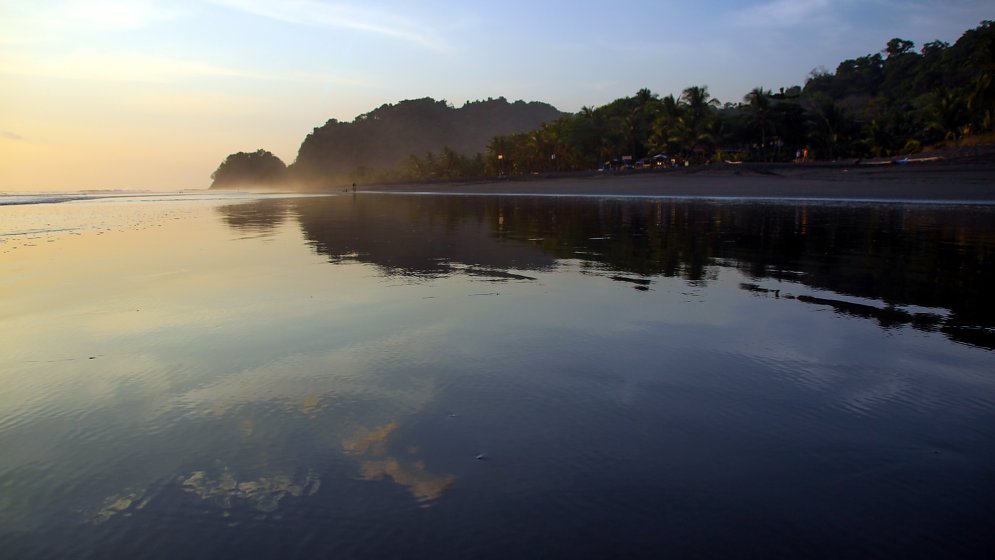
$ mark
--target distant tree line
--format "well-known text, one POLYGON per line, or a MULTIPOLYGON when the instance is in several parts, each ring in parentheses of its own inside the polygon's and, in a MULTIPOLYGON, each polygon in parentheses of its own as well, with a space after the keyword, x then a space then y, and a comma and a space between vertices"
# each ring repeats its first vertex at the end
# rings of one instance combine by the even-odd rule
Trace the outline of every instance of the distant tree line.
POLYGON ((644 164, 683 162, 697 163, 711 160, 788 161, 802 154, 821 159, 880 157, 920 151, 923 147, 937 144, 958 145, 966 136, 975 135, 991 143, 995 105, 995 25, 986 20, 976 28, 968 31, 953 45, 934 40, 916 51, 913 42, 898 38, 890 40, 883 51, 840 63, 835 72, 814 70, 803 85, 775 91, 756 86, 738 102, 721 104, 710 96, 707 86, 689 86, 678 96, 660 97, 647 89, 597 108, 584 107, 578 114, 566 116, 527 133, 496 137, 489 146, 484 162, 509 174, 590 168, 643 160, 644 164))
MULTIPOLYGON (((914 43, 897 37, 887 42, 884 51, 841 62, 834 72, 813 69, 803 85, 773 90, 756 86, 738 102, 719 103, 704 85, 687 87, 678 95, 660 96, 646 88, 600 107, 585 107, 571 116, 543 103, 508 102, 503 98, 472 102, 457 110, 443 101, 420 99, 383 106, 347 124, 332 120, 308 134, 293 165, 283 168, 283 178, 308 186, 329 186, 353 181, 434 180, 600 169, 604 166, 692 164, 725 160, 770 162, 791 160, 802 154, 809 159, 865 158, 900 155, 939 145, 958 146, 967 136, 990 144, 995 138, 995 23, 987 21, 964 33, 954 45, 935 40, 916 49, 914 43)), ((270 156, 231 155, 214 174, 215 186, 225 186, 228 175, 257 177, 257 167, 279 177, 275 163, 260 164, 270 156)))

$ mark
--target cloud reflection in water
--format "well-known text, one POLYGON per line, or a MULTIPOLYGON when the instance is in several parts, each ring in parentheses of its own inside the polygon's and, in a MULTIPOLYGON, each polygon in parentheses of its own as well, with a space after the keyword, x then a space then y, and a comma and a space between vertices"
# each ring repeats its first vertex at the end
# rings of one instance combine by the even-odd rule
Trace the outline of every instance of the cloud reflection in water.
MULTIPOLYGON (((422 461, 396 457, 389 454, 388 449, 389 440, 398 430, 398 424, 392 421, 382 427, 371 429, 362 429, 354 436, 343 441, 343 449, 349 453, 361 457, 360 473, 363 479, 372 481, 389 478, 398 484, 406 487, 417 500, 426 506, 443 495, 455 483, 455 476, 447 474, 435 474, 428 472, 422 461)), ((407 450, 411 454, 417 453, 417 448, 412 447, 407 450)))
POLYGON ((296 480, 285 473, 251 480, 238 481, 226 466, 217 478, 212 478, 204 471, 196 471, 185 477, 180 476, 179 481, 187 492, 193 493, 203 500, 212 502, 226 509, 239 502, 243 502, 260 511, 269 513, 276 510, 284 498, 288 496, 297 497, 314 495, 320 485, 320 480, 314 472, 309 470, 306 475, 296 480))

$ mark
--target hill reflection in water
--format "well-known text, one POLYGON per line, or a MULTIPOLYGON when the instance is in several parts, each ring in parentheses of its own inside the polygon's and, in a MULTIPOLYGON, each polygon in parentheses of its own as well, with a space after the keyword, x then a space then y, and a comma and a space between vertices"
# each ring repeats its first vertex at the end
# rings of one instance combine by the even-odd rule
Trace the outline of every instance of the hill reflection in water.
POLYGON ((754 281, 741 286, 754 295, 795 298, 793 285, 819 290, 819 294, 798 294, 798 302, 826 307, 838 313, 874 320, 883 328, 907 325, 926 331, 940 331, 955 341, 995 349, 995 301, 991 288, 995 283, 995 211, 991 208, 912 205, 795 204, 529 197, 496 197, 349 195, 314 199, 270 200, 222 207, 218 209, 228 226, 249 233, 263 232, 294 216, 309 244, 332 263, 354 261, 375 265, 383 274, 417 280, 462 273, 498 280, 530 280, 529 276, 508 271, 550 270, 561 260, 578 260, 586 270, 647 290, 655 276, 680 278, 694 284, 707 284, 721 267, 735 268, 754 281))

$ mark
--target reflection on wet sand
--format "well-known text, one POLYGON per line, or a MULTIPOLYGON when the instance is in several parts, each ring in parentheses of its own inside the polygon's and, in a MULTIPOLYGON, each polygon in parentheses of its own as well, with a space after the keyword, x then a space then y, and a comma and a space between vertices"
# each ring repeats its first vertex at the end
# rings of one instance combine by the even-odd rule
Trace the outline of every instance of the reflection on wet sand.
MULTIPOLYGON (((385 425, 374 429, 361 429, 353 436, 343 441, 343 449, 349 453, 361 456, 360 475, 366 480, 372 481, 387 478, 404 487, 425 507, 444 494, 455 483, 455 476, 447 474, 435 474, 428 472, 422 461, 405 458, 401 459, 390 455, 388 451, 388 443, 399 427, 397 423, 392 421, 385 425)), ((408 447, 408 453, 413 454, 417 452, 417 447, 408 447)))
MULTIPOLYGON (((177 477, 177 481, 183 490, 224 509, 230 509, 239 505, 245 505, 259 511, 269 513, 278 509, 282 500, 288 496, 297 497, 314 495, 320 487, 320 478, 310 469, 304 476, 297 478, 288 474, 278 474, 247 480, 238 480, 226 465, 215 479, 205 471, 201 470, 177 477)), ((97 511, 88 513, 86 517, 92 524, 101 524, 118 515, 129 516, 145 508, 152 501, 148 490, 143 489, 110 496, 104 500, 103 504, 97 511)))
POLYGON ((403 558, 408 550, 448 558, 639 556, 673 543, 672 557, 693 556, 694 535, 723 533, 729 542, 790 557, 827 542, 823 556, 982 557, 989 545, 994 396, 991 352, 967 345, 963 327, 991 325, 993 212, 971 209, 722 205, 666 201, 392 198, 359 196, 354 200, 295 201, 218 211, 203 204, 189 219, 143 231, 69 240, 2 255, 6 299, 0 329, 0 450, 0 502, 0 557, 253 558, 263 556, 403 558))
POLYGON ((362 463, 360 471, 365 480, 378 480, 389 476, 397 484, 407 487, 414 497, 425 505, 437 499, 451 487, 455 480, 454 475, 438 475, 427 472, 424 463, 420 461, 410 462, 402 462, 395 458, 390 457, 380 460, 369 460, 362 463))
POLYGON ((398 424, 392 421, 381 427, 370 430, 368 429, 361 429, 354 435, 344 440, 342 446, 345 451, 356 454, 364 454, 369 453, 375 455, 384 455, 386 452, 386 446, 388 438, 397 430, 398 424))
POLYGON ((268 233, 283 223, 287 216, 288 210, 288 202, 282 198, 274 200, 261 200, 253 203, 222 206, 220 211, 223 221, 232 228, 250 233, 268 233))
POLYGON ((226 466, 217 478, 212 478, 204 471, 195 471, 187 476, 181 476, 178 480, 186 491, 197 495, 200 499, 212 502, 223 508, 228 509, 238 502, 242 502, 259 511, 266 512, 275 511, 285 497, 312 496, 320 487, 320 480, 314 472, 309 470, 304 476, 296 481, 291 475, 281 474, 250 480, 238 481, 226 466))
POLYGON ((94 524, 101 524, 118 515, 130 516, 134 512, 144 509, 151 500, 146 495, 145 489, 133 492, 110 496, 104 500, 103 506, 99 508, 96 512, 89 512, 87 516, 88 520, 94 524))
MULTIPOLYGON (((995 208, 963 207, 888 205, 715 203, 667 200, 546 199, 525 197, 365 196, 293 201, 289 214, 296 216, 310 245, 332 262, 357 261, 377 265, 385 275, 422 278, 459 274, 496 280, 532 281, 532 276, 504 272, 511 270, 549 270, 560 259, 578 259, 612 278, 642 291, 649 290, 652 276, 679 277, 694 283, 714 281, 717 267, 734 267, 752 279, 802 283, 810 287, 881 302, 884 307, 917 306, 951 311, 940 331, 953 340, 995 349, 995 293, 989 288, 995 280, 995 260, 989 256, 995 241, 995 208)), ((269 219, 276 224, 288 216, 287 208, 255 203, 250 210, 240 205, 219 208, 227 225, 254 231, 269 219), (253 216, 250 225, 243 225, 245 215, 253 216)))
POLYGON ((793 300, 807 304, 828 307, 838 314, 852 317, 875 320, 882 329, 890 329, 907 326, 926 332, 949 331, 960 331, 956 338, 961 341, 984 347, 995 347, 995 343, 987 331, 974 332, 950 323, 949 318, 937 313, 929 312, 912 312, 890 305, 886 305, 882 307, 832 298, 819 297, 807 295, 796 295, 777 289, 764 288, 754 283, 740 283, 740 288, 757 296, 771 297, 775 299, 793 300))
POLYGON ((892 307, 881 308, 864 304, 811 296, 799 295, 796 299, 804 303, 827 306, 832 308, 838 313, 850 316, 871 319, 875 319, 882 328, 892 328, 903 325, 911 325, 919 329, 929 331, 935 331, 937 326, 942 320, 938 315, 931 313, 913 313, 892 307))
POLYGON ((322 409, 320 396, 313 393, 304 397, 301 403, 301 412, 310 417, 314 418, 318 412, 322 409))
MULTIPOLYGON (((508 269, 533 270, 549 269, 556 260, 536 247, 515 243, 494 243, 492 232, 502 205, 492 201, 464 205, 438 204, 419 197, 365 197, 328 197, 294 201, 291 211, 300 223, 307 241, 317 253, 327 256, 331 263, 356 262, 374 264, 387 275, 411 278, 428 278, 452 274, 461 268, 472 267, 480 276, 490 276, 487 272, 496 271, 495 279, 528 280, 528 277, 509 277, 501 274, 508 269)), ((219 207, 218 211, 228 226, 242 230, 243 216, 253 216, 252 227, 243 228, 249 233, 257 232, 269 215, 274 226, 284 219, 285 211, 279 206, 253 204, 250 211, 239 205, 219 207)))

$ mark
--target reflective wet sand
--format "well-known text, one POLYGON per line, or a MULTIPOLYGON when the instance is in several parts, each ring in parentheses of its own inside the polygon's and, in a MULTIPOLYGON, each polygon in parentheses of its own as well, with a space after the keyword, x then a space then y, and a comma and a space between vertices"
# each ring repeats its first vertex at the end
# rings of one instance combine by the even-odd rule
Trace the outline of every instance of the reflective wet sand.
POLYGON ((0 548, 15 557, 255 558, 284 557, 740 557, 744 556, 982 558, 993 548, 990 474, 995 468, 995 351, 992 296, 995 219, 987 206, 711 203, 698 201, 360 195, 311 198, 228 199, 222 196, 89 201, 0 209, 0 381, 0 548))

